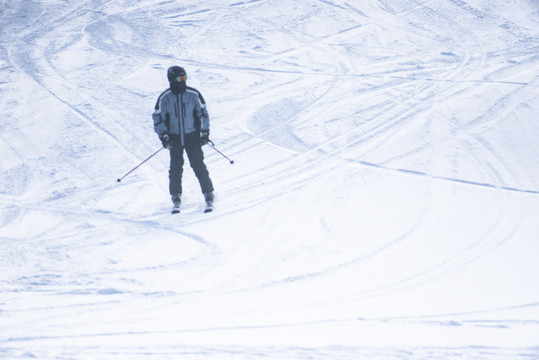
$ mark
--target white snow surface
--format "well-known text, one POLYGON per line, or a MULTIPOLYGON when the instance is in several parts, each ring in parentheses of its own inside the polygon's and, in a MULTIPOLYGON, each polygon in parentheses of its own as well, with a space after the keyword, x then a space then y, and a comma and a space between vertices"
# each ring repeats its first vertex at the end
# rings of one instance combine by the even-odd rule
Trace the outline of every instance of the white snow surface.
POLYGON ((442 359, 539 359, 539 3, 535 0, 280 0, 2 0, 0 12, 0 355, 2 359, 442 359), (185 165, 182 214, 172 215, 168 186, 168 151, 162 151, 118 183, 118 179, 161 147, 151 117, 158 95, 167 88, 166 69, 175 64, 187 68, 189 84, 201 91, 207 102, 214 146, 235 161, 233 165, 207 145, 203 150, 216 191, 215 212, 203 215, 203 197, 191 168, 185 165))

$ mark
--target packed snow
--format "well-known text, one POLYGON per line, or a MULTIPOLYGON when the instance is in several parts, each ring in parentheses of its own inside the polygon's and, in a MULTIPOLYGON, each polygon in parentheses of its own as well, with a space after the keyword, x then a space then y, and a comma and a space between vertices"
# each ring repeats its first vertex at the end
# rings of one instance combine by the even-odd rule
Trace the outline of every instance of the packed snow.
POLYGON ((331 359, 539 359, 539 3, 534 0, 305 0, 289 1, 267 0, 3 0, 0 15, 0 359, 331 359), (204 146, 205 157, 216 191, 215 212, 204 214, 204 199, 192 170, 185 164, 182 212, 173 216, 168 186, 169 151, 162 151, 124 178, 117 180, 161 148, 151 117, 158 95, 168 87, 166 69, 174 64, 186 68, 189 85, 201 91, 208 105, 214 147, 204 146))

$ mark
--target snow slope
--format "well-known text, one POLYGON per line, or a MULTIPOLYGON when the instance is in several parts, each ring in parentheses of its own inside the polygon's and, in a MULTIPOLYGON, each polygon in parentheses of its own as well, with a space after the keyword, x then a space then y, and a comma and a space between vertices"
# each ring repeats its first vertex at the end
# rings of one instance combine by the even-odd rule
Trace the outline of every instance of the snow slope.
POLYGON ((0 12, 0 359, 539 359, 539 146, 539 6, 535 0, 488 1, 484 0, 313 0, 309 1, 243 0, 79 0, 3 1, 0 12), (157 96, 167 87, 166 68, 177 63, 187 69, 190 85, 199 89, 207 100, 211 121, 211 136, 217 148, 235 160, 234 166, 209 147, 205 147, 206 160, 216 189, 216 212, 202 215, 202 195, 191 169, 185 168, 182 214, 171 216, 168 189, 168 154, 164 150, 119 183, 115 181, 160 147, 150 119, 157 96))

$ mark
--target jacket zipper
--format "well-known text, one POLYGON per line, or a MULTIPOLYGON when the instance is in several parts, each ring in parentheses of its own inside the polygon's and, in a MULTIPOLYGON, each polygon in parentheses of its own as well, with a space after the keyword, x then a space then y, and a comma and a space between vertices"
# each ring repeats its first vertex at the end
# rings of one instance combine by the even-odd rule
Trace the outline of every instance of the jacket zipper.
POLYGON ((176 109, 179 122, 180 131, 180 135, 181 145, 185 146, 184 130, 185 126, 184 120, 185 116, 184 115, 184 111, 183 94, 181 94, 181 101, 180 99, 180 95, 176 93, 177 100, 176 105, 176 109))

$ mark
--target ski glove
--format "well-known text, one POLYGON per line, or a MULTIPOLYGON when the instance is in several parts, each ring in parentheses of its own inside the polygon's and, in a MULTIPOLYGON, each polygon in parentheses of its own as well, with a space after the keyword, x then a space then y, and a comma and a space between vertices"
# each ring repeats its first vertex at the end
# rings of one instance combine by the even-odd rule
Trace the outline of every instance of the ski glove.
POLYGON ((209 131, 207 130, 203 130, 202 132, 201 130, 200 136, 201 146, 205 145, 209 143, 209 131))
POLYGON ((162 134, 161 136, 160 134, 160 139, 164 148, 166 149, 170 149, 169 137, 168 134, 162 134))

